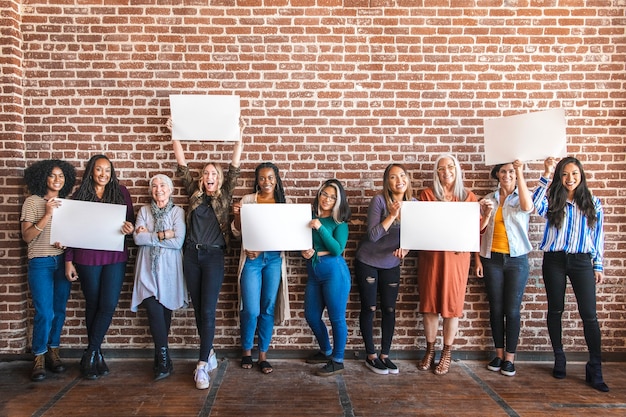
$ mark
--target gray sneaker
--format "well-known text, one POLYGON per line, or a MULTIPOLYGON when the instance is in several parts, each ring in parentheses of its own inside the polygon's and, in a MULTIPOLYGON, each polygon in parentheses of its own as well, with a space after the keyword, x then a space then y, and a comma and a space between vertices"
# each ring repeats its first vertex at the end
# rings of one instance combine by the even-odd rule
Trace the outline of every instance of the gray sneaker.
POLYGON ((208 360, 208 372, 210 372, 217 368, 218 366, 218 364, 215 351, 213 350, 215 349, 211 349, 210 354, 208 360))

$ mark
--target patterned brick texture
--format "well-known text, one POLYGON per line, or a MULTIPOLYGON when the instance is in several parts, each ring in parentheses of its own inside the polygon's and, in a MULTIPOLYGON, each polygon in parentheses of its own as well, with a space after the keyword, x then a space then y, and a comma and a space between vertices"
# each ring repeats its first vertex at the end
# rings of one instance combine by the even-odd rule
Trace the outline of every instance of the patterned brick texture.
MULTIPOLYGON (((175 162, 166 124, 170 93, 239 94, 246 127, 241 180, 235 198, 251 191, 254 167, 262 161, 274 161, 282 170, 287 194, 298 203, 310 203, 318 186, 326 178, 337 177, 345 184, 354 213, 346 256, 352 267, 356 245, 364 233, 367 203, 381 187, 382 171, 389 162, 402 162, 409 168, 416 191, 430 185, 434 159, 442 152, 453 152, 461 160, 468 186, 481 197, 495 186, 484 163, 483 120, 559 107, 566 109, 568 152, 584 161, 592 189, 603 201, 606 212, 606 279, 598 288, 598 312, 606 352, 625 352, 624 292, 626 163, 625 158, 626 59, 624 2, 620 0, 431 0, 79 0, 0 0, 2 84, 0 122, 0 353, 19 354, 29 352, 32 312, 26 280, 25 247, 19 232, 19 212, 24 198, 23 169, 38 159, 56 157, 73 162, 81 175, 88 157, 105 152, 113 160, 121 182, 129 188, 137 209, 148 202, 147 180, 156 173, 174 174, 175 162)), ((303 317, 303 292, 307 273, 302 259, 295 252, 287 257, 292 310, 291 320, 275 329, 274 349, 312 349, 316 345, 303 317)), ((550 351, 545 323, 546 303, 540 269, 541 255, 536 249, 531 256, 531 274, 523 304, 520 351, 550 351)), ((403 262, 394 350, 410 351, 423 348, 424 342, 417 306, 416 255, 412 254, 403 262)), ((471 275, 457 341, 458 349, 478 351, 491 349, 487 302, 482 281, 471 275)), ((116 316, 105 341, 107 348, 150 348, 151 340, 144 312, 130 312, 133 265, 131 260, 116 316)), ((218 309, 216 344, 219 350, 239 347, 235 272, 239 249, 233 248, 227 258, 227 271, 218 309)), ((86 344, 83 320, 84 300, 77 285, 73 288, 62 346, 79 349, 86 344)), ((229 162, 232 144, 184 142, 186 156, 197 171, 207 159, 229 162)), ((191 308, 175 312, 171 339, 173 348, 196 349, 198 342, 191 308)), ((568 350, 585 351, 584 337, 573 294, 569 290, 564 322, 564 341, 568 350)), ((363 349, 358 327, 359 296, 354 286, 348 303, 349 349, 363 349)), ((526 169, 529 186, 534 187, 543 164, 535 160, 526 169)), ((533 240, 538 243, 543 225, 536 215, 531 224, 533 240)), ((184 206, 186 200, 177 181, 176 202, 184 206)))

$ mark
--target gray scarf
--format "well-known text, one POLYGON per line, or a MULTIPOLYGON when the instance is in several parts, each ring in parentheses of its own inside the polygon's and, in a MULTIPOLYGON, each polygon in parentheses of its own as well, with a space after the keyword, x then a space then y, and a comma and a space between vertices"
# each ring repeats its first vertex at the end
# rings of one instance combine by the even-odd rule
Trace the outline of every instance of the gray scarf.
MULTIPOLYGON (((165 207, 161 208, 157 206, 154 200, 151 203, 151 210, 154 220, 154 232, 164 231, 165 224, 164 226, 165 219, 170 212, 174 206, 171 197, 165 207)), ((162 247, 158 246, 151 246, 150 253, 151 263, 151 267, 153 275, 158 280, 158 267, 160 260, 161 251, 162 247)))

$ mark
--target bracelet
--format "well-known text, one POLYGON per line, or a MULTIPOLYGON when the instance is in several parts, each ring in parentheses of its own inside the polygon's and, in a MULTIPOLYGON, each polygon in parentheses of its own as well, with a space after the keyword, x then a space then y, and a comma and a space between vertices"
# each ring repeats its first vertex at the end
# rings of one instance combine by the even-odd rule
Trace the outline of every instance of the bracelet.
POLYGON ((37 231, 38 230, 39 232, 43 232, 44 230, 44 229, 39 228, 35 222, 33 225, 37 231))

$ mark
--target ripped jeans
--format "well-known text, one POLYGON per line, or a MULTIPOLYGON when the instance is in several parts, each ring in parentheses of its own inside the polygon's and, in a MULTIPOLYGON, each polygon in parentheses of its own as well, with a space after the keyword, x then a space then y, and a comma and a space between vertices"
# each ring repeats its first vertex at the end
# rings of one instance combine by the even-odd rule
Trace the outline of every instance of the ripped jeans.
POLYGON ((395 310, 399 290, 400 270, 399 266, 389 269, 383 269, 372 267, 355 259, 355 274, 361 300, 360 323, 360 328, 367 354, 372 355, 376 353, 373 340, 373 322, 375 314, 377 301, 377 293, 380 294, 380 307, 382 315, 381 324, 381 354, 388 355, 391 348, 391 344, 395 328, 395 310))

